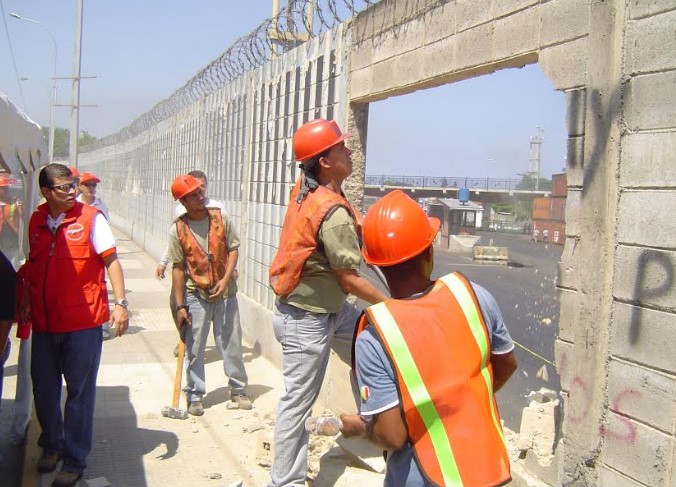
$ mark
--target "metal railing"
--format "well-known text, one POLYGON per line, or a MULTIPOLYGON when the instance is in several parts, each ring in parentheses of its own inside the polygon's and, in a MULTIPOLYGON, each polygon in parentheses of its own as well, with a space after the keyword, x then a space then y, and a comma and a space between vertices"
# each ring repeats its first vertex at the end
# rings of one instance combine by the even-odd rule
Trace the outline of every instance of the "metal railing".
POLYGON ((416 176, 391 175, 365 175, 365 186, 388 186, 407 187, 427 189, 457 189, 465 187, 471 190, 485 190, 508 191, 516 190, 518 185, 523 180, 519 179, 486 178, 450 177, 416 176))

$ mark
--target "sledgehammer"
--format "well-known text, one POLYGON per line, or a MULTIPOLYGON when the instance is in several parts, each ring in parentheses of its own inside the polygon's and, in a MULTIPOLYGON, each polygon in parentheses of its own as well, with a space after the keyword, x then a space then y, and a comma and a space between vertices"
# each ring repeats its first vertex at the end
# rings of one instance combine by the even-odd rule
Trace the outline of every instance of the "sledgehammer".
POLYGON ((185 351, 185 342, 183 336, 182 339, 179 343, 177 359, 177 365, 173 393, 172 405, 164 407, 161 412, 162 416, 174 419, 186 419, 188 415, 186 411, 178 407, 179 403, 181 388, 185 351))

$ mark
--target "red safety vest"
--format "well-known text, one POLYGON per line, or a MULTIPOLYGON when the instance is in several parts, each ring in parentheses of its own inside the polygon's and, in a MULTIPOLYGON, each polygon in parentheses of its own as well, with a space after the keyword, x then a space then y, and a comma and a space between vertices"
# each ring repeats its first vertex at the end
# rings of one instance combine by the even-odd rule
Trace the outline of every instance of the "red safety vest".
POLYGON ((18 219, 19 215, 18 208, 16 204, 6 203, 0 203, 0 232, 2 232, 5 222, 16 234, 18 231, 18 226, 19 224, 18 219))
POLYGON ((449 487, 484 487, 502 485, 511 479, 509 462, 494 394, 489 335, 475 294, 468 280, 457 272, 438 279, 429 293, 415 300, 391 299, 369 307, 359 323, 354 339, 371 322, 396 372, 396 381, 409 438, 419 470, 433 485, 449 487))
POLYGON ((93 328, 109 320, 109 304, 102 257, 95 252, 91 242, 91 232, 94 219, 99 211, 93 207, 76 202, 73 208, 67 212, 64 219, 54 235, 47 225, 48 209, 47 204, 40 205, 31 218, 29 225, 29 241, 30 247, 28 276, 32 323, 34 332, 61 333, 93 328))
POLYGON ((187 269, 191 278, 199 288, 208 291, 214 287, 225 275, 228 253, 226 247, 226 236, 223 218, 220 209, 208 209, 209 216, 208 243, 208 254, 202 247, 196 239, 189 227, 187 221, 187 213, 175 220, 178 238, 183 250, 187 269))
POLYGON ((311 190, 300 204, 295 201, 300 190, 301 179, 299 178, 291 193, 281 235, 279 248, 270 268, 270 283, 275 293, 279 296, 285 296, 291 293, 300 282, 305 263, 317 247, 318 243, 318 233, 322 223, 331 210, 338 206, 345 207, 356 221, 358 221, 354 211, 345 197, 321 185, 311 190))

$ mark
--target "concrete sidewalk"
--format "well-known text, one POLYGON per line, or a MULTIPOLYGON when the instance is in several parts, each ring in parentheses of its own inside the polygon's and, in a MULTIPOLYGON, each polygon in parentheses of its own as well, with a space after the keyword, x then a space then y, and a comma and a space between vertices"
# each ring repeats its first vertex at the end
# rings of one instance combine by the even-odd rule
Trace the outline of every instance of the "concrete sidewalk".
MULTIPOLYGON (((256 459, 256 449, 263 434, 269 433, 282 382, 280 371, 253 349, 244 346, 244 358, 250 382, 249 392, 254 402, 254 411, 228 410, 229 392, 221 358, 214 345, 212 335, 207 346, 206 357, 207 394, 204 398, 205 416, 180 421, 161 417, 161 408, 171 403, 176 364, 172 351, 177 342, 177 335, 168 307, 170 279, 160 282, 154 278, 155 261, 126 236, 116 231, 118 251, 124 271, 131 316, 129 332, 122 337, 104 341, 102 359, 98 379, 94 443, 81 486, 148 487, 224 486, 237 485, 241 481, 243 486, 265 486, 269 478, 268 465, 256 459)), ((29 428, 25 458, 23 486, 50 486, 53 475, 37 475, 35 465, 40 452, 36 445, 38 424, 35 419, 29 428)), ((337 459, 330 468, 322 458, 322 471, 314 485, 354 485, 355 480, 335 447, 329 456, 337 459)), ((15 369, 19 342, 13 339, 15 345, 9 362, 3 395, 2 424, 7 423, 16 382, 15 369)), ((0 473, 5 480, 10 480, 9 473, 20 468, 16 463, 18 454, 10 454, 4 471, 0 473)), ((374 474, 372 481, 362 485, 382 485, 382 477, 374 474)), ((1 436, 2 452, 8 449, 6 434, 1 436)), ((322 447, 332 447, 325 438, 322 447)), ((181 407, 187 407, 182 394, 181 407)))

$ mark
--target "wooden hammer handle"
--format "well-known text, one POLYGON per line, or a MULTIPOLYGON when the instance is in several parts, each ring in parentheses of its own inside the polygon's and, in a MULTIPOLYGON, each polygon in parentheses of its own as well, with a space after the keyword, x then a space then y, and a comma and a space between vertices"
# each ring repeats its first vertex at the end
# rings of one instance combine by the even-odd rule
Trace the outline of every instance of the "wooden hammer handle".
POLYGON ((178 347, 177 364, 173 392, 172 407, 177 410, 178 406, 180 397, 185 353, 185 342, 181 340, 179 343, 178 347))

